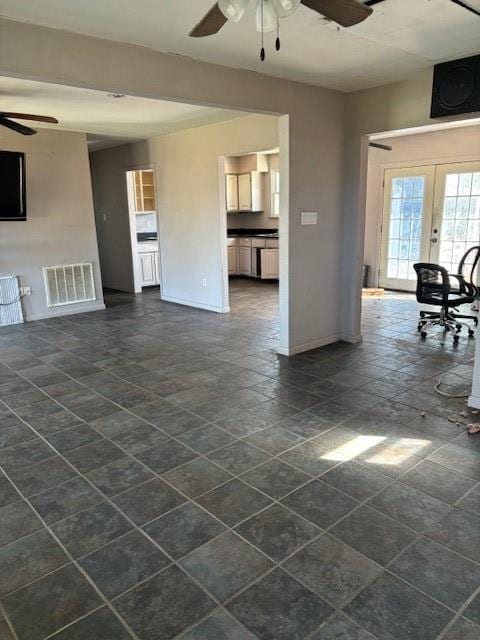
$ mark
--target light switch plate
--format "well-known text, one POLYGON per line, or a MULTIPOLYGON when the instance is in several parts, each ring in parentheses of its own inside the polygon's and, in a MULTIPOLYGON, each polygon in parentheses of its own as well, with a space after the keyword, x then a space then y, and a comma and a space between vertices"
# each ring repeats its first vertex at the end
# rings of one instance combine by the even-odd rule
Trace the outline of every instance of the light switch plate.
POLYGON ((316 225, 318 220, 318 212, 301 212, 301 224, 304 225, 316 225))

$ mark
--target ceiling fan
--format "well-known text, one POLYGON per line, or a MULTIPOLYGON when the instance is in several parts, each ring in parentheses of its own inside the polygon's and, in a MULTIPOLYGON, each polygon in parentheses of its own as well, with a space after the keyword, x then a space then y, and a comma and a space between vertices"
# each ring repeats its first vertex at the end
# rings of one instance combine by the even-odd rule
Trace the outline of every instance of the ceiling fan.
MULTIPOLYGON (((263 45, 263 33, 277 30, 276 50, 280 50, 279 25, 279 19, 285 18, 293 14, 301 4, 344 27, 349 27, 359 23, 366 19, 373 11, 371 7, 367 6, 358 0, 256 0, 256 28, 262 35, 261 60, 265 60, 265 51, 263 45)), ((202 19, 192 30, 189 35, 197 38, 209 36, 217 33, 225 25, 227 21, 238 22, 243 18, 250 0, 218 0, 202 19)))
POLYGON ((58 121, 55 117, 11 112, 0 112, 0 125, 19 133, 23 135, 32 135, 37 133, 36 130, 16 122, 17 119, 24 120, 29 120, 54 124, 58 124, 58 121))

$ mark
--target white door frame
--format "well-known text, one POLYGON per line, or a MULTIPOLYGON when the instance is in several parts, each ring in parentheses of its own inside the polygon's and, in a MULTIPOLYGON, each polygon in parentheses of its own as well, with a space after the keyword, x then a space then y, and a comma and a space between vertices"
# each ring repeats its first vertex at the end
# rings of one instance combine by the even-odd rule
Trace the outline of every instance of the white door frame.
POLYGON ((432 222, 433 198, 435 183, 435 166, 422 166, 420 167, 404 167, 396 169, 385 169, 384 174, 383 204, 381 228, 381 233, 379 283, 380 287, 409 291, 415 291, 416 285, 416 279, 389 278, 387 274, 391 219, 392 185, 394 178, 419 177, 425 177, 422 219, 422 229, 420 239, 421 244, 419 257, 415 262, 429 262, 432 222))
MULTIPOLYGON (((480 172, 480 161, 472 162, 460 162, 437 165, 436 170, 435 191, 434 196, 433 219, 433 227, 437 230, 438 242, 432 247, 431 260, 433 262, 440 263, 440 248, 442 232, 443 216, 443 209, 447 174, 452 173, 461 173, 480 172)), ((480 234, 478 238, 475 242, 476 245, 480 244, 480 234)))
POLYGON ((129 217, 130 243, 131 249, 132 269, 134 284, 134 290, 135 294, 142 293, 142 281, 138 257, 138 247, 136 226, 135 199, 133 177, 133 171, 152 170, 153 172, 155 195, 157 236, 158 254, 159 258, 158 263, 160 290, 160 298, 162 297, 163 285, 163 280, 160 222, 159 210, 158 185, 155 162, 148 164, 144 164, 129 166, 125 168, 125 176, 129 217))

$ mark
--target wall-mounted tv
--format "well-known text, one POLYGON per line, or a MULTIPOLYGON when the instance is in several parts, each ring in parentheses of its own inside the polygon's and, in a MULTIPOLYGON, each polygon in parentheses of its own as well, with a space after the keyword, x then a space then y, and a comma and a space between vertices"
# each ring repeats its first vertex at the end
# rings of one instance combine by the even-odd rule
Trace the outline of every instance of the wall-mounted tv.
POLYGON ((26 220, 26 192, 25 169, 25 154, 20 152, 0 151, 0 221, 5 220, 26 220))

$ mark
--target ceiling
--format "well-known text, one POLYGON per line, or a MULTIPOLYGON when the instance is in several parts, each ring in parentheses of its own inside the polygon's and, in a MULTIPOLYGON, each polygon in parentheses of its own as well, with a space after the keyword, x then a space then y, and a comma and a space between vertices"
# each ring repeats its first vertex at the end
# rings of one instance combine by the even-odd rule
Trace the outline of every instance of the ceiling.
POLYGON ((0 111, 11 111, 55 116, 59 121, 60 125, 50 125, 22 122, 35 128, 44 127, 85 132, 89 134, 89 146, 93 149, 104 148, 134 140, 143 139, 184 129, 216 123, 247 115, 243 112, 190 105, 174 102, 127 96, 117 99, 104 92, 76 88, 12 78, 0 77, 0 111))
MULTIPOLYGON (((258 56, 259 40, 254 24, 254 0, 242 21, 238 24, 228 23, 217 35, 203 39, 188 38, 188 33, 193 26, 212 5, 214 0, 84 0, 74 2, 70 0, 0 0, 0 16, 108 39, 138 44, 161 51, 186 55, 209 62, 263 72, 267 74, 346 91, 371 87, 399 80, 434 63, 478 53, 480 18, 449 0, 387 0, 375 6, 373 15, 357 26, 347 29, 338 29, 334 23, 328 23, 317 14, 303 6, 292 16, 281 22, 282 49, 278 54, 273 50, 274 34, 267 34, 267 61, 261 64, 258 56)), ((480 0, 463 0, 477 7, 480 0)))

